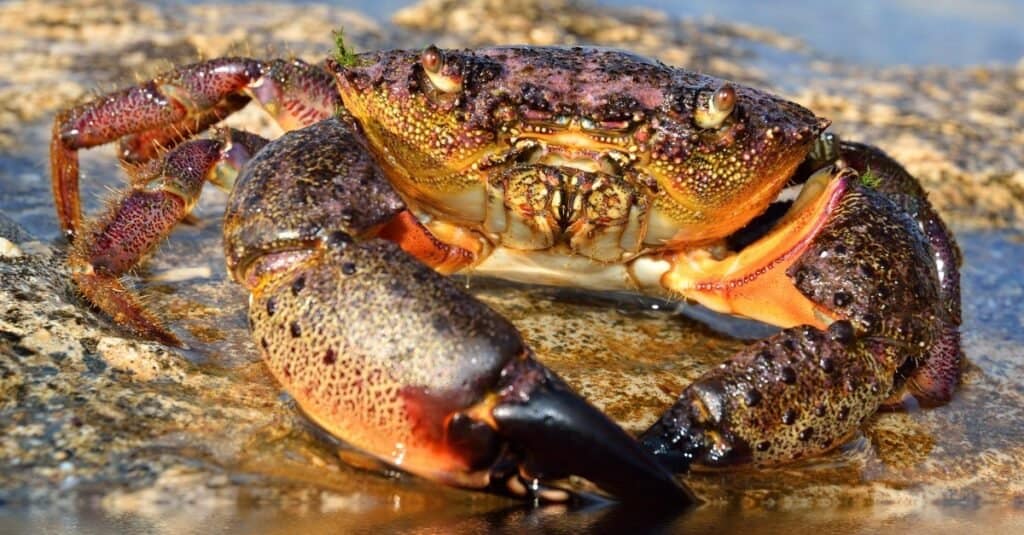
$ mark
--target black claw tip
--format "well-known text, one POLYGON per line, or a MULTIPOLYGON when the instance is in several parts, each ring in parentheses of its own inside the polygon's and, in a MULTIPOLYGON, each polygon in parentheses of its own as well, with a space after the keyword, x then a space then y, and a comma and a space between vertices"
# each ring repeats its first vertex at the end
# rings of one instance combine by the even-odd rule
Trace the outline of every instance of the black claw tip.
POLYGON ((686 473, 702 451, 701 441, 691 440, 683 433, 674 432, 662 422, 658 422, 642 434, 639 439, 640 446, 654 457, 662 466, 674 473, 686 473))
POLYGON ((495 407, 492 414, 499 426, 499 431, 524 452, 524 463, 537 477, 558 478, 572 474, 588 479, 622 502, 642 503, 646 506, 667 506, 682 509, 697 503, 695 496, 650 455, 629 435, 607 417, 570 390, 560 379, 545 370, 545 379, 529 392, 526 401, 510 400, 495 407))

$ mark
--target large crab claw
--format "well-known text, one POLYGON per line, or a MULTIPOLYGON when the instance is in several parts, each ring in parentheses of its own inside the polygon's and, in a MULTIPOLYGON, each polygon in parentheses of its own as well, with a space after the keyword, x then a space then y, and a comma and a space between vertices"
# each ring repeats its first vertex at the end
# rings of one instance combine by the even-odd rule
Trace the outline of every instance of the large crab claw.
MULTIPOLYGON (((589 480, 616 498, 683 507, 696 502, 693 496, 618 426, 572 391, 560 378, 537 362, 513 325, 403 248, 417 249, 414 233, 381 232, 406 216, 403 204, 359 145, 351 127, 334 119, 285 135, 265 148, 245 167, 229 202, 225 230, 230 270, 252 291, 250 314, 253 334, 271 371, 311 419, 333 435, 391 465, 448 484, 558 500, 571 496, 547 483, 573 474, 589 480), (384 233, 400 243, 379 238, 384 233)), ((431 263, 443 264, 458 252, 450 250, 431 263)))
POLYGON ((745 348, 686 387, 675 405, 640 437, 642 445, 674 470, 683 471, 692 463, 715 467, 749 464, 774 465, 819 454, 844 444, 879 407, 898 405, 910 397, 925 405, 948 403, 961 377, 959 259, 958 248, 915 179, 881 151, 861 144, 843 143, 834 145, 841 160, 810 177, 806 186, 821 190, 811 203, 794 202, 800 213, 784 218, 740 254, 769 261, 747 263, 748 272, 721 269, 730 259, 676 264, 669 280, 687 282, 694 297, 712 305, 735 308, 749 317, 758 317, 789 328, 745 348), (767 293, 745 294, 744 284, 775 291, 772 304, 755 301, 767 293))

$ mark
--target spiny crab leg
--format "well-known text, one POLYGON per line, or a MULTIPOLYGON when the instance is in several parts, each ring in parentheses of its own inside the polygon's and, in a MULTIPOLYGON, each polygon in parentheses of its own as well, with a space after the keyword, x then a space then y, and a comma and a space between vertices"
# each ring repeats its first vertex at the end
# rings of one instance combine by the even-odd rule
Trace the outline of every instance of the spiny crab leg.
POLYGON ((257 99, 286 130, 311 124, 332 115, 340 106, 333 79, 320 68, 300 61, 275 60, 267 62, 243 58, 222 58, 176 68, 152 80, 70 108, 57 116, 54 124, 50 152, 55 204, 62 229, 73 238, 81 223, 81 213, 78 185, 79 168, 77 151, 126 138, 121 145, 121 156, 127 163, 142 163, 209 127, 246 104, 251 97, 257 99))
POLYGON ((694 503, 696 498, 618 426, 568 388, 563 381, 536 361, 514 326, 423 261, 444 267, 461 253, 428 251, 404 237, 420 232, 376 163, 363 150, 355 128, 337 118, 286 134, 270 144, 245 167, 230 198, 225 223, 225 242, 230 273, 252 292, 249 312, 254 339, 269 368, 310 418, 336 437, 396 467, 449 484, 551 501, 567 500, 571 494, 551 484, 570 475, 585 477, 620 500, 679 508, 694 503), (397 218, 408 233, 387 234, 397 218), (401 243, 380 239, 385 234, 401 243))
MULTIPOLYGON (((739 254, 762 255, 743 272, 733 272, 729 259, 696 263, 680 257, 664 278, 672 289, 724 311, 758 317, 789 329, 748 347, 686 388, 677 403, 640 437, 645 448, 675 470, 684 471, 692 463, 715 467, 743 464, 772 465, 812 456, 840 445, 881 406, 899 399, 905 391, 924 403, 947 402, 960 377, 959 320, 958 281, 945 288, 934 271, 946 269, 947 280, 956 281, 955 245, 943 227, 932 234, 914 231, 914 226, 927 230, 933 213, 925 198, 909 190, 891 164, 870 170, 839 166, 834 177, 825 172, 811 178, 826 184, 802 212, 805 226, 785 217, 776 228, 739 254), (746 286, 764 286, 755 295, 770 294, 772 302, 786 304, 765 309, 755 300, 747 301, 746 286), (910 202, 917 203, 917 212, 898 208, 910 202), (933 263, 935 257, 951 258, 947 265, 933 263)), ((850 161, 864 162, 863 150, 853 145, 844 147, 850 161)), ((892 162, 879 152, 870 155, 876 163, 892 162)))
POLYGON ((256 136, 234 131, 225 131, 220 139, 192 140, 179 145, 164 157, 137 168, 131 179, 133 186, 111 201, 105 212, 85 225, 79 238, 73 243, 68 256, 68 262, 77 287, 87 299, 119 323, 141 336, 157 340, 170 345, 181 345, 176 337, 164 328, 159 320, 146 310, 138 298, 123 286, 119 278, 141 262, 192 210, 206 181, 223 182, 236 173, 238 168, 267 141, 256 136))

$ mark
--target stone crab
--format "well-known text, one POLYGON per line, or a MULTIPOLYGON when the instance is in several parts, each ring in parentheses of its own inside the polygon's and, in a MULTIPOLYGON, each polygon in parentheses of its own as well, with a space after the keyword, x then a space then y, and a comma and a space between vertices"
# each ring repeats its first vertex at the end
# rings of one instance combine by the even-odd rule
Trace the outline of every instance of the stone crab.
POLYGON ((72 243, 68 259, 74 280, 85 299, 137 335, 177 346, 179 340, 119 281, 187 217, 207 181, 230 192, 223 228, 228 272, 250 292, 249 318, 254 341, 271 372, 312 421, 334 436, 390 466, 448 484, 552 501, 573 496, 559 481, 571 475, 588 479, 616 499, 685 508, 698 500, 673 474, 698 466, 774 465, 820 454, 843 444, 871 414, 909 399, 934 406, 950 400, 960 378, 959 249, 915 178, 876 147, 841 141, 826 130, 829 122, 798 105, 758 90, 615 50, 526 46, 444 51, 432 46, 420 51, 340 52, 319 66, 296 60, 215 59, 173 69, 153 80, 74 106, 56 116, 51 147, 53 187, 59 221, 72 243), (760 320, 783 328, 702 375, 638 440, 624 431, 538 362, 514 326, 446 277, 457 272, 598 290, 624 290, 698 302, 716 311, 760 320), (131 183, 100 216, 83 221, 79 203, 77 150, 116 141, 131 183), (288 132, 274 141, 224 127, 196 137, 254 99, 288 132))

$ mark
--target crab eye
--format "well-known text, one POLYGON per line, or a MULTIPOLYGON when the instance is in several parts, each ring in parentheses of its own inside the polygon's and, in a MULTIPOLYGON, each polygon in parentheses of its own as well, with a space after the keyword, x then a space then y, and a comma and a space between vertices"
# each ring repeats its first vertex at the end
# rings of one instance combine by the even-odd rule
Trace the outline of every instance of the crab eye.
POLYGON ((443 64, 444 59, 442 51, 434 45, 430 45, 421 53, 421 64, 427 72, 434 73, 439 73, 443 64))
POLYGON ((718 128, 733 111, 736 103, 736 92, 732 85, 724 82, 708 99, 707 106, 699 108, 695 114, 695 120, 699 127, 710 129, 718 128))
POLYGON ((453 93, 459 91, 462 86, 462 80, 460 75, 455 72, 450 68, 446 69, 444 53, 436 46, 430 45, 421 53, 420 62, 427 77, 432 85, 441 92, 448 93, 453 93))

